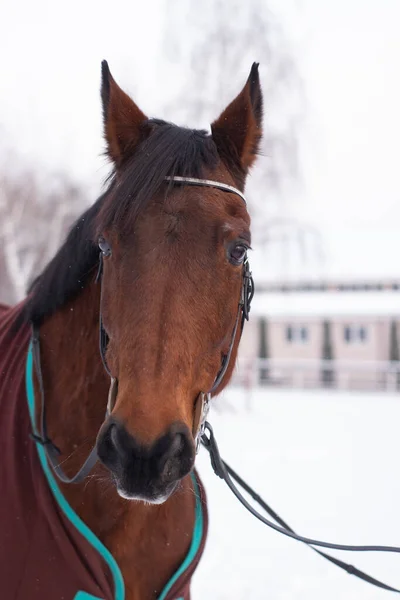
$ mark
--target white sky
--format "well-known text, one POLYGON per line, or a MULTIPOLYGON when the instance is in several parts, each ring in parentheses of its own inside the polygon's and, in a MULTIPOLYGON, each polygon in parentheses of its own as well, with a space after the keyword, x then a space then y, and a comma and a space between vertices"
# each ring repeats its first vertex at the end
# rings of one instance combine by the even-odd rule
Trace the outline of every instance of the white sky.
MULTIPOLYGON (((323 235, 327 259, 323 267, 301 267, 298 261, 286 266, 287 273, 299 272, 340 274, 400 275, 397 258, 400 253, 400 184, 397 165, 400 134, 400 39, 398 33, 400 5, 397 0, 303 0, 300 4, 292 0, 284 5, 274 2, 293 39, 304 79, 308 101, 308 115, 302 140, 303 192, 287 201, 285 209, 289 214, 316 225, 323 235)), ((179 114, 165 113, 164 109, 181 77, 179 61, 172 64, 162 45, 166 0, 149 0, 143 3, 104 2, 80 2, 72 0, 67 3, 22 0, 18 3, 4 2, 0 4, 0 134, 6 147, 15 147, 25 161, 57 170, 67 170, 82 181, 99 186, 107 172, 102 153, 100 101, 99 97, 100 61, 106 57, 116 79, 149 115, 179 119, 179 114)), ((258 262, 264 266, 269 261, 263 257, 258 262)), ((186 41, 183 27, 179 33, 186 41)))
POLYGON ((310 130, 310 151, 304 153, 306 192, 298 208, 302 218, 313 222, 321 228, 327 239, 328 253, 332 258, 331 271, 342 273, 347 271, 399 275, 400 227, 400 182, 399 178, 400 102, 400 38, 398 31, 400 4, 396 0, 372 1, 359 0, 319 2, 315 0, 307 0, 305 4, 311 34, 304 62, 312 123, 310 130))

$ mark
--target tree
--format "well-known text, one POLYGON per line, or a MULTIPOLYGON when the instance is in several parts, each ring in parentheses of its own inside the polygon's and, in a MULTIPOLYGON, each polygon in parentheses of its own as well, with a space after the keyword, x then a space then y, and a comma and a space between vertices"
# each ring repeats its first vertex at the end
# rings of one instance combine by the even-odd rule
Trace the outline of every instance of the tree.
POLYGON ((11 174, 4 169, 0 174, 0 236, 2 240, 0 251, 0 301, 8 303, 14 303, 22 299, 25 295, 28 285, 55 253, 68 227, 88 203, 85 193, 63 174, 47 176, 41 184, 38 176, 30 170, 11 174))
POLYGON ((324 362, 321 373, 321 380, 324 387, 332 387, 334 383, 334 370, 330 366, 326 364, 326 361, 333 361, 334 357, 331 336, 331 323, 327 320, 323 322, 323 332, 322 355, 322 359, 324 362))
POLYGON ((303 84, 293 52, 283 27, 269 8, 265 0, 232 1, 218 0, 205 0, 197 5, 180 0, 168 4, 166 35, 166 49, 171 61, 178 61, 184 72, 182 78, 184 82, 173 103, 178 106, 183 117, 190 123, 194 121, 203 126, 216 118, 224 105, 232 99, 246 79, 253 61, 260 61, 265 101, 265 128, 269 134, 264 136, 261 163, 249 184, 252 190, 253 210, 263 217, 265 210, 265 189, 277 192, 282 192, 288 181, 299 179, 299 134, 304 112, 304 95, 303 84))
MULTIPOLYGON (((179 64, 182 83, 171 103, 179 112, 185 122, 203 127, 215 119, 224 105, 232 99, 247 76, 252 61, 260 61, 265 103, 264 134, 263 144, 256 167, 247 184, 248 197, 253 221, 253 237, 255 245, 274 253, 274 263, 279 270, 279 275, 297 272, 306 266, 318 271, 324 263, 324 244, 318 231, 306 223, 291 217, 286 205, 287 198, 295 196, 301 183, 300 166, 300 136, 306 110, 304 85, 295 51, 283 24, 269 6, 268 0, 251 0, 245 1, 205 0, 195 5, 184 0, 168 3, 165 48, 172 64, 179 64)), ((174 78, 174 87, 180 81, 174 78)))

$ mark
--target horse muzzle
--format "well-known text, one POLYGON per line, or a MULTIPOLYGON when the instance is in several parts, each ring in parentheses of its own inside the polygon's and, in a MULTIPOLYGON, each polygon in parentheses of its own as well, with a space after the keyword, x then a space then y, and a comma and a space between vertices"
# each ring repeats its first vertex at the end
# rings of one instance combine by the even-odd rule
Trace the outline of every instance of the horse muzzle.
POLYGON ((195 457, 195 448, 192 434, 184 423, 174 423, 165 434, 160 437, 152 444, 148 446, 141 444, 129 433, 124 424, 111 416, 102 427, 97 440, 97 451, 99 459, 111 472, 119 494, 124 498, 141 500, 152 503, 160 503, 166 500, 176 488, 180 480, 193 469, 195 457))

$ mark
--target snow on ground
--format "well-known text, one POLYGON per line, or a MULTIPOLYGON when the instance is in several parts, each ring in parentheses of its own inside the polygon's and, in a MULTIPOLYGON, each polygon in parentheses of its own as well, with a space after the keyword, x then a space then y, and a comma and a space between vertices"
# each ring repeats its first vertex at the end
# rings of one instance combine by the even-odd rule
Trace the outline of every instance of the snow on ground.
MULTIPOLYGON (((398 465, 400 453, 399 429, 400 417, 400 395, 262 390, 250 392, 233 388, 216 401, 209 418, 214 429, 222 455, 299 534, 338 543, 400 545, 400 482, 398 465)), ((388 599, 392 594, 355 579, 321 558, 305 546, 271 530, 247 513, 224 484, 213 474, 206 451, 202 449, 198 458, 198 466, 208 494, 210 528, 206 551, 194 578, 192 599, 233 600, 373 600, 388 599)), ((337 556, 394 586, 400 587, 400 555, 392 554, 335 552, 337 556)))

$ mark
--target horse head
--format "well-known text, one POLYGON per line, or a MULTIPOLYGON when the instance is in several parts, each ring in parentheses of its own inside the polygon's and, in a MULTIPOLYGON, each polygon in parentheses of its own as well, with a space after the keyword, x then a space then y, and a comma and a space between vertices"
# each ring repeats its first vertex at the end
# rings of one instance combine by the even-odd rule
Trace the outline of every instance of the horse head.
POLYGON ((100 431, 97 441, 98 457, 111 472, 120 495, 153 503, 164 502, 193 467, 201 409, 208 392, 217 393, 227 384, 233 371, 240 335, 241 302, 247 250, 250 246, 250 218, 241 194, 249 170, 255 160, 261 135, 262 100, 257 63, 253 66, 244 88, 211 126, 211 133, 183 128, 147 117, 112 78, 107 63, 102 64, 102 95, 105 137, 108 155, 114 166, 112 181, 97 219, 96 241, 99 245, 102 263, 101 324, 107 343, 104 349, 105 361, 113 380, 108 416, 100 431))

